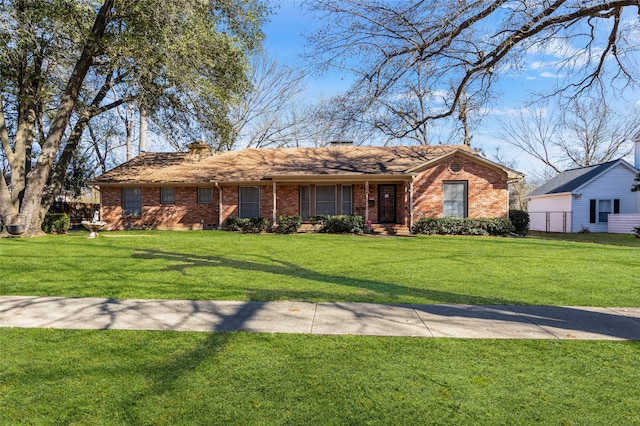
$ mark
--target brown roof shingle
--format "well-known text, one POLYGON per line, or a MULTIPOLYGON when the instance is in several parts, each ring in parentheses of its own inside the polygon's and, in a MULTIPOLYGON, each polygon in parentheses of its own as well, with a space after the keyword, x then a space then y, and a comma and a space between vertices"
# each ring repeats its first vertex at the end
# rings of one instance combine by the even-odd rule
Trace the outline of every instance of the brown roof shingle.
POLYGON ((187 153, 144 153, 133 159, 94 179, 91 183, 99 185, 136 184, 154 184, 171 183, 178 184, 220 182, 254 182, 276 176, 280 177, 293 176, 329 176, 348 175, 355 176, 378 175, 400 175, 434 158, 459 150, 475 155, 475 150, 463 145, 440 145, 436 146, 342 146, 322 148, 268 148, 221 152, 201 159, 195 158, 187 153))

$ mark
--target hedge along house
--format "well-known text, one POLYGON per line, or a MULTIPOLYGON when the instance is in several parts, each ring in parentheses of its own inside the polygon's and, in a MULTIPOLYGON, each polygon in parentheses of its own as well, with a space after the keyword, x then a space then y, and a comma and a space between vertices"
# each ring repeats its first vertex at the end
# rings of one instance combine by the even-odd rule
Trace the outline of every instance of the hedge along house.
POLYGON ((156 228, 161 229, 209 229, 224 226, 229 217, 268 217, 274 225, 280 215, 299 215, 307 222, 313 215, 361 214, 367 221, 407 231, 421 217, 507 217, 509 209, 507 183, 522 178, 521 174, 481 157, 472 149, 464 145, 442 146, 414 146, 378 147, 343 144, 322 148, 265 148, 213 153, 205 142, 189 144, 187 153, 144 153, 89 182, 101 188, 101 218, 112 229, 156 228))

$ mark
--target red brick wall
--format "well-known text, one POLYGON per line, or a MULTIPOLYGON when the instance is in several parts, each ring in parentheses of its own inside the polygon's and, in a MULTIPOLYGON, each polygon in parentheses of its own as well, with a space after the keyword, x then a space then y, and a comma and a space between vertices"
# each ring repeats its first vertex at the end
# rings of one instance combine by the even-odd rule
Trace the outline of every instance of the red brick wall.
MULTIPOLYGON (((421 217, 442 217, 442 187, 444 181, 468 181, 468 216, 473 218, 482 217, 507 217, 507 191, 506 177, 493 169, 461 157, 454 157, 422 172, 414 181, 414 223, 421 217), (456 173, 450 171, 448 166, 453 161, 459 161, 463 167, 461 171, 456 173)), ((201 229, 203 225, 219 225, 218 220, 219 196, 217 188, 213 188, 213 202, 209 204, 197 204, 197 187, 176 188, 176 203, 171 205, 160 204, 160 187, 142 187, 143 210, 140 218, 122 217, 122 188, 101 188, 102 204, 102 220, 106 221, 110 228, 124 229, 150 227, 162 229, 201 229)), ((373 199, 373 206, 369 207, 369 219, 376 224, 378 219, 378 183, 369 183, 369 194, 365 194, 365 184, 353 184, 353 205, 354 213, 364 215, 369 197, 373 199)), ((299 214, 299 185, 277 185, 277 216, 299 214)), ((229 217, 238 217, 238 211, 239 186, 222 186, 222 224, 229 217)), ((408 184, 396 184, 397 223, 408 225, 409 205, 408 184)), ((260 212, 263 217, 272 218, 273 201, 272 184, 260 185, 260 212)))
POLYGON ((358 215, 365 216, 366 208, 367 197, 365 191, 365 184, 353 184, 353 210, 354 214, 358 215))
POLYGON ((444 181, 468 181, 468 217, 472 218, 489 217, 508 217, 507 202, 508 195, 506 177, 498 171, 461 157, 453 157, 421 173, 414 181, 414 222, 421 217, 441 217, 443 212, 442 199, 442 189, 444 181), (448 165, 455 160, 463 165, 462 171, 456 173, 450 172, 448 165))
POLYGON ((277 188, 277 205, 276 203, 277 216, 284 215, 299 215, 299 207, 300 203, 299 194, 300 192, 299 185, 278 185, 277 188))
POLYGON ((239 186, 225 186, 221 187, 222 191, 222 216, 221 218, 222 224, 223 227, 225 222, 229 217, 239 217, 239 210, 238 206, 239 200, 239 186))
POLYGON ((272 221, 273 211, 273 190, 272 185, 264 185, 260 186, 260 216, 268 218, 272 221))
POLYGON ((218 215, 217 190, 213 187, 213 203, 201 204, 197 203, 197 187, 177 187, 175 194, 175 204, 160 204, 160 187, 142 187, 142 217, 122 217, 122 188, 101 188, 102 204, 102 220, 106 222, 111 229, 133 229, 146 228, 169 229, 200 229, 204 226, 211 225, 217 225, 218 215))

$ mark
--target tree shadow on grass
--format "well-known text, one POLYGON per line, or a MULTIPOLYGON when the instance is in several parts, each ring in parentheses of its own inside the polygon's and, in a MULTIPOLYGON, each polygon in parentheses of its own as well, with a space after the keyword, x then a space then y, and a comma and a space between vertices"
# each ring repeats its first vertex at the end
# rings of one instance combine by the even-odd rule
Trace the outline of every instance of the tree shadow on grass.
POLYGON ((527 304, 522 301, 507 300, 497 297, 486 297, 405 286, 400 284, 373 280, 356 278, 346 275, 328 274, 308 269, 290 262, 264 257, 264 262, 246 260, 232 259, 220 256, 204 256, 145 249, 135 252, 133 258, 152 260, 161 259, 175 262, 166 267, 165 271, 172 271, 186 274, 188 269, 196 267, 217 268, 228 268, 240 271, 250 271, 303 280, 309 280, 332 285, 354 287, 362 290, 366 293, 357 297, 325 291, 303 290, 263 290, 257 288, 250 283, 246 283, 247 293, 251 300, 269 301, 276 300, 323 301, 344 301, 373 302, 383 300, 393 303, 394 299, 411 297, 420 299, 425 303, 488 304, 527 304))

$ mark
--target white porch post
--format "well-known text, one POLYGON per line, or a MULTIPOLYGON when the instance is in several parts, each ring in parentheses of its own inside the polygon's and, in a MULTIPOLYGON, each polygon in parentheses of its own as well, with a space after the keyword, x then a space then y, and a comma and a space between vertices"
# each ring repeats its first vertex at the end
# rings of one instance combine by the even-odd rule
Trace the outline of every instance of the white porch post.
POLYGON ((277 209, 276 211, 277 205, 276 207, 277 200, 276 181, 273 181, 272 188, 273 203, 272 218, 272 224, 275 225, 277 217, 276 214, 277 209))
POLYGON ((409 217, 410 221, 409 225, 411 231, 412 230, 414 223, 414 216, 413 212, 414 206, 414 190, 413 181, 414 177, 412 177, 410 182, 409 183, 409 217))
POLYGON ((369 219, 369 206, 368 208, 369 202, 369 183, 367 180, 365 183, 365 221, 366 223, 369 219))

